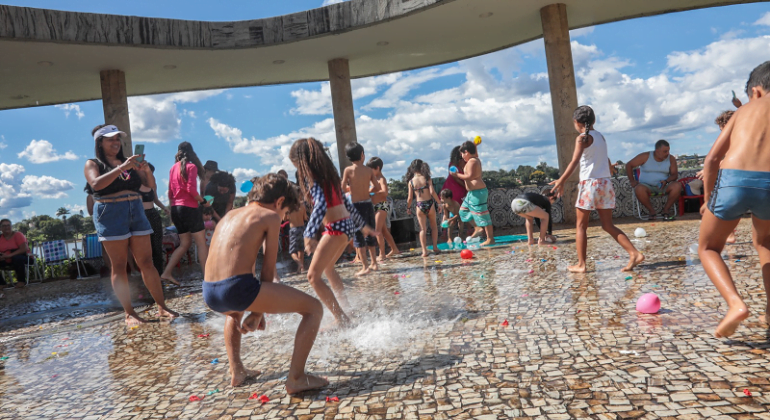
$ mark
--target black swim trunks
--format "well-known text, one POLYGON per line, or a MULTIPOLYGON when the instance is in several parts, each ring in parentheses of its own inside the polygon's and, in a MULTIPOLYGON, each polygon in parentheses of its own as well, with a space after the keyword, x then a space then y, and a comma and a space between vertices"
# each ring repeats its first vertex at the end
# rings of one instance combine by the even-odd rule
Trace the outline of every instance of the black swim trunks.
POLYGON ((222 313, 233 311, 238 312, 245 311, 255 300, 261 288, 261 283, 252 273, 233 276, 224 280, 213 282, 204 281, 202 289, 204 301, 212 310, 222 313))
MULTIPOLYGON (((358 202, 352 204, 368 226, 373 227, 375 226, 375 212, 371 200, 367 200, 358 202)), ((360 231, 356 231, 354 238, 354 244, 355 248, 373 247, 377 245, 376 237, 366 236, 360 231)))

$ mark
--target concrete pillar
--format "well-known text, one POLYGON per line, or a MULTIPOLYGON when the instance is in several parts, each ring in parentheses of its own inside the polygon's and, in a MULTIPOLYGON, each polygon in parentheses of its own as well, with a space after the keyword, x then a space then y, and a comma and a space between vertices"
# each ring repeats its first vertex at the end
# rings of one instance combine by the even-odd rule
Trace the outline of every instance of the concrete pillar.
POLYGON ((340 171, 351 164, 345 154, 345 146, 350 143, 357 141, 353 102, 350 78, 349 64, 347 59, 340 58, 328 61, 328 66, 334 119, 335 125, 340 171))
MULTIPOLYGON (((574 143, 578 133, 574 130, 572 115, 578 105, 574 69, 571 50, 569 29, 565 4, 551 4, 540 9, 552 103, 559 169, 563 172, 571 161, 574 150, 574 143)), ((577 194, 578 171, 576 170, 565 185, 565 191, 563 196, 564 216, 566 222, 574 222, 576 217, 574 207, 577 194)))
POLYGON ((100 72, 102 98, 105 124, 109 124, 117 126, 119 130, 124 131, 127 135, 123 140, 122 145, 124 156, 128 157, 133 155, 131 132, 128 109, 125 76, 125 72, 118 70, 105 70, 100 72))

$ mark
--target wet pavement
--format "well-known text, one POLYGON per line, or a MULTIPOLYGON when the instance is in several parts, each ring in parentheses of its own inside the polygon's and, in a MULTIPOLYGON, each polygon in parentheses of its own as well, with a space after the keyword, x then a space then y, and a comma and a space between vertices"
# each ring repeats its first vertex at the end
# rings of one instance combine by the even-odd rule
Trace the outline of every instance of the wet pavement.
MULTIPOLYGON (((632 239, 648 260, 631 275, 619 271, 627 261, 622 249, 596 226, 589 229, 589 274, 567 274, 566 266, 575 262, 574 229, 559 230, 557 247, 528 248, 525 244, 476 252, 473 261, 463 262, 457 253, 397 259, 383 265, 379 273, 355 280, 352 266, 341 269, 355 326, 349 330, 320 333, 308 362, 308 370, 331 380, 328 389, 287 397, 283 386, 299 316, 268 316, 268 331, 243 337, 243 362, 265 373, 240 388, 231 389, 222 332, 224 317, 207 309, 201 299, 199 275, 188 271, 180 288, 166 290, 170 307, 184 313, 182 318, 126 329, 105 279, 33 285, 22 291, 8 290, 0 301, 0 356, 8 358, 0 361, 0 419, 257 419, 502 418, 701 418, 770 419, 770 336, 763 322, 765 296, 747 219, 740 223, 737 245, 729 246, 724 254, 753 313, 731 340, 713 338, 713 330, 727 308, 689 248, 697 241, 698 219, 651 223, 625 220, 620 227, 630 235, 637 226, 646 227, 648 238, 632 239), (647 292, 657 293, 663 304, 659 314, 645 315, 635 312, 635 299, 647 292), (254 394, 267 396, 268 402, 248 398, 254 394)), ((285 276, 284 283, 309 291, 305 277, 285 276)), ((322 328, 333 320, 327 312, 322 328)), ((136 286, 135 298, 146 292, 136 286)))

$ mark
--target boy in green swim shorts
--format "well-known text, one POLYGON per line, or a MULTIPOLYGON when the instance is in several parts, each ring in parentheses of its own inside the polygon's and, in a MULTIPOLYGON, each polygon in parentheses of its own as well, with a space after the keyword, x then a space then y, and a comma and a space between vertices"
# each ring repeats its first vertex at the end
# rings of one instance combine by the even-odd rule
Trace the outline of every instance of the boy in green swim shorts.
POLYGON ((460 208, 459 214, 462 221, 466 223, 473 222, 476 227, 473 237, 479 236, 484 231, 488 239, 481 245, 490 245, 495 243, 493 232, 493 227, 487 203, 488 195, 488 190, 482 179, 482 166, 478 156, 476 145, 471 141, 465 141, 460 148, 461 155, 465 162, 464 173, 457 173, 457 177, 465 182, 466 189, 468 192, 460 208))

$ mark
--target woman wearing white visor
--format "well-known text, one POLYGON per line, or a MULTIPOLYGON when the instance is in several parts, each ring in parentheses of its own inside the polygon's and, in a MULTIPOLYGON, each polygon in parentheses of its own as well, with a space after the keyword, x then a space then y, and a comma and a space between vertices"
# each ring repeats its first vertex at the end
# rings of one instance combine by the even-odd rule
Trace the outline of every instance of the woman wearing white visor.
POLYGON ((158 306, 158 317, 175 317, 179 315, 166 307, 160 277, 152 262, 150 235, 153 231, 145 215, 139 190, 142 185, 147 185, 147 175, 149 169, 142 156, 136 155, 126 158, 123 153, 121 139, 126 134, 113 125, 100 125, 91 130, 95 143, 95 159, 90 159, 86 162, 84 173, 95 202, 93 209, 93 220, 99 239, 103 244, 112 263, 111 274, 112 286, 126 313, 126 323, 130 326, 145 322, 134 310, 131 303, 126 266, 130 249, 141 271, 144 282, 158 306))

